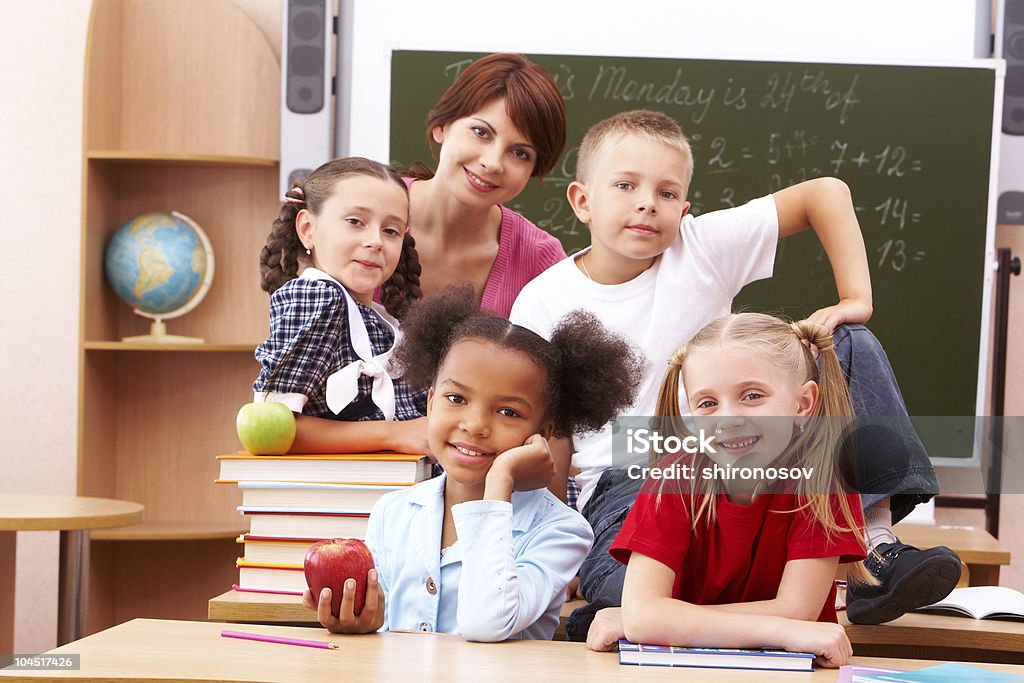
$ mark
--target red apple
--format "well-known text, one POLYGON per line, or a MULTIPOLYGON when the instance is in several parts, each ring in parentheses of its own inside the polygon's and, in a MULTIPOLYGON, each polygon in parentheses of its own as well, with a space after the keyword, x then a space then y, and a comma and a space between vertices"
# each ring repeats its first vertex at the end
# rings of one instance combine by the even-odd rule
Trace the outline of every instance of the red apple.
POLYGON ((328 587, 332 592, 332 614, 339 616, 344 584, 349 577, 357 581, 354 599, 354 614, 359 615, 365 605, 368 571, 374 568, 374 560, 368 547, 360 539, 348 539, 336 538, 317 541, 311 546, 304 559, 304 574, 315 601, 318 601, 323 588, 328 587))

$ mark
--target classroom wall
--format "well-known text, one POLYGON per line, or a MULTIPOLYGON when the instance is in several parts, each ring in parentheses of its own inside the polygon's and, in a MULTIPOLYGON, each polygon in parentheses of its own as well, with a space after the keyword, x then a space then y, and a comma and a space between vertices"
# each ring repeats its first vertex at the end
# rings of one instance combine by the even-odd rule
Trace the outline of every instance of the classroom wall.
MULTIPOLYGON (((1 0, 0 15, 4 16, 0 52, 0 158, 2 167, 0 237, 6 258, 0 276, 4 313, 0 343, 0 383, 7 400, 0 414, 0 434, 5 435, 0 453, 0 493, 74 494, 76 489, 76 421, 77 403, 80 209, 81 201, 82 99, 85 36, 90 6, 88 0, 39 0, 31 3, 1 0)), ((19 534, 18 549, 15 652, 36 653, 54 645, 56 628, 57 560, 57 531, 19 534)))
MULTIPOLYGON (((0 0, 0 16, 4 16, 0 47, 0 147, 0 205, 5 209, 0 220, 0 240, 8 257, 0 273, 0 291, 5 307, 0 336, 0 387, 9 400, 0 414, 0 434, 5 435, 0 453, 0 493, 26 492, 64 494, 75 493, 79 295, 79 257, 81 194, 82 102, 84 50, 91 0, 0 0)), ((19 536, 15 652, 42 652, 55 645, 57 577, 57 533, 37 532, 19 536)), ((1011 296, 1011 349, 1006 412, 1019 415, 1024 411, 1024 356, 1017 351, 1024 331, 1024 279, 1016 277, 1011 296)), ((251 16, 279 55, 280 0, 232 0, 251 16)), ((1016 521, 1024 512, 1023 496, 1007 497, 1003 507, 1004 542, 1011 546, 1021 568, 1024 548, 1016 521)), ((426 25, 434 25, 466 4, 461 0, 436 0, 432 3, 412 2, 409 7, 431 7, 426 25)), ((963 1, 928 2, 929 15, 955 22, 964 20, 963 1)), ((999 229, 998 243, 1013 243, 1017 254, 1024 254, 1024 227, 1016 226, 999 229)), ((534 27, 504 31, 503 44, 485 47, 529 50, 530 45, 514 46, 520 38, 528 41, 534 27)), ((1024 589, 1024 570, 1004 571, 1004 584, 1024 589)), ((795 22, 793 45, 807 47, 807 33, 795 22)), ((613 42, 594 41, 598 48, 612 47, 613 42)), ((499 30, 476 32, 480 37, 498 34, 499 30)), ((386 3, 394 16, 394 3, 386 3)))

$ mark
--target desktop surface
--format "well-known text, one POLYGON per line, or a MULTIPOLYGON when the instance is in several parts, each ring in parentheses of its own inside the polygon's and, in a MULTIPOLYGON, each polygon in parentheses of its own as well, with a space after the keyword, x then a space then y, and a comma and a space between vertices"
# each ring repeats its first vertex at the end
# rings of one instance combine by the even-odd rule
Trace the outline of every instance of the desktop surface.
MULTIPOLYGON (((438 680, 477 683, 481 681, 618 681, 683 680, 694 676, 679 669, 648 667, 641 672, 635 667, 618 665, 616 654, 589 652, 583 644, 547 641, 513 641, 491 644, 466 642, 456 636, 398 632, 358 636, 330 635, 324 629, 260 625, 232 626, 228 628, 254 633, 334 642, 341 646, 336 651, 220 637, 225 625, 221 623, 136 619, 56 649, 47 655, 78 654, 82 658, 79 671, 0 671, 0 680, 17 680, 246 681, 403 681, 438 680)), ((817 669, 809 675, 786 672, 700 669, 699 681, 769 681, 835 681, 838 670, 817 669)), ((910 670, 936 664, 928 661, 867 658, 853 658, 852 664, 910 670)), ((980 665, 993 670, 1024 674, 1024 666, 980 665)))

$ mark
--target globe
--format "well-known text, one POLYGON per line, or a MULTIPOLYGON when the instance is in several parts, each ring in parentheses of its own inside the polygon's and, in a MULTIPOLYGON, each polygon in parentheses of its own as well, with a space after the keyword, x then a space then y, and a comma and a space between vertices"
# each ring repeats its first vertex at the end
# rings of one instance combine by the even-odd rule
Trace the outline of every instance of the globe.
POLYGON ((118 229, 106 247, 105 256, 105 273, 109 283, 119 298, 134 309, 136 313, 154 320, 150 335, 127 338, 123 341, 162 342, 202 342, 199 338, 168 336, 163 320, 180 316, 192 310, 205 296, 211 284, 214 270, 214 256, 208 237, 197 223, 182 213, 144 213, 128 219, 118 229))

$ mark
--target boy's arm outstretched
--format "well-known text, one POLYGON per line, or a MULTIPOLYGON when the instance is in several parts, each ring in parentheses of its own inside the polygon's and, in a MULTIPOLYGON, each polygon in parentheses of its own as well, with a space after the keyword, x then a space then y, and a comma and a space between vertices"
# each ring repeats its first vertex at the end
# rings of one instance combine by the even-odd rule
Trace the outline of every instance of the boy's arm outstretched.
POLYGON ((816 663, 828 667, 837 667, 846 663, 852 653, 852 648, 843 628, 839 624, 808 621, 771 615, 755 615, 748 612, 734 613, 725 609, 691 604, 671 597, 676 576, 673 569, 635 550, 630 556, 623 588, 622 615, 625 637, 635 643, 703 647, 726 647, 741 648, 780 647, 790 651, 810 652, 816 655, 816 663))
POLYGON ((872 294, 866 250, 849 189, 845 182, 837 178, 826 177, 813 179, 783 189, 773 194, 778 214, 780 239, 812 227, 825 250, 833 270, 839 297, 839 303, 814 312, 809 319, 827 327, 830 331, 842 323, 865 323, 873 312, 872 294))

